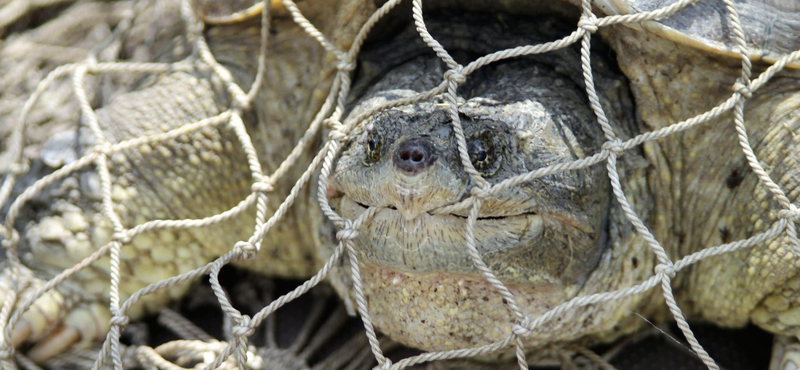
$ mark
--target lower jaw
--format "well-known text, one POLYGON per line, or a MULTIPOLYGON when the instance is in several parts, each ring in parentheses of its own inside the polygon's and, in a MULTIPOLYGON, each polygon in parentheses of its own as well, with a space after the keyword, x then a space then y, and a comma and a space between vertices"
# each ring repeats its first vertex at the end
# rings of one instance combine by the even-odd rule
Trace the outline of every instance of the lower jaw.
MULTIPOLYGON (((510 334, 516 322, 515 317, 496 289, 481 276, 449 273, 432 273, 418 274, 403 272, 383 266, 361 262, 361 272, 370 315, 378 329, 393 339, 407 345, 427 351, 441 351, 475 347, 500 341, 510 334)), ((526 285, 508 285, 524 315, 534 318, 574 296, 578 288, 551 284, 530 286, 526 285)), ((529 349, 560 341, 572 341, 582 336, 584 329, 580 321, 564 320, 557 318, 542 325, 525 340, 529 349)))
MULTIPOLYGON (((367 300, 369 313, 376 327, 391 338, 406 345, 428 351, 443 351, 477 347, 498 342, 510 335, 518 320, 495 288, 467 262, 467 267, 459 265, 427 265, 421 264, 450 251, 463 254, 463 240, 453 241, 453 248, 447 249, 448 245, 440 245, 418 252, 418 260, 406 254, 400 257, 377 252, 396 250, 387 248, 375 248, 373 241, 367 236, 384 234, 386 229, 376 228, 361 231, 358 250, 368 250, 370 253, 358 253, 364 291, 367 300), (361 248, 370 244, 372 248, 361 248)), ((541 324, 524 339, 526 350, 533 350, 555 342, 586 343, 607 342, 616 336, 614 326, 618 318, 615 309, 588 306, 576 308, 541 324)), ((574 297, 584 288, 577 278, 572 284, 543 272, 525 279, 499 276, 513 295, 523 315, 534 319, 574 297)), ((345 218, 356 219, 366 208, 351 202, 341 202, 334 202, 345 218)), ((527 216, 524 235, 541 235, 542 218, 527 216)), ((396 219, 390 214, 377 213, 370 226, 384 217, 387 222, 396 219)), ((483 358, 513 357, 513 347, 496 355, 483 358)), ((333 277, 334 285, 346 289, 348 279, 333 277)), ((524 219, 520 217, 511 217, 504 220, 486 222, 514 222, 524 219)), ((426 225, 436 219, 424 219, 426 225)), ((351 288, 350 297, 355 298, 351 288)), ((349 274, 349 269, 340 273, 349 274)))

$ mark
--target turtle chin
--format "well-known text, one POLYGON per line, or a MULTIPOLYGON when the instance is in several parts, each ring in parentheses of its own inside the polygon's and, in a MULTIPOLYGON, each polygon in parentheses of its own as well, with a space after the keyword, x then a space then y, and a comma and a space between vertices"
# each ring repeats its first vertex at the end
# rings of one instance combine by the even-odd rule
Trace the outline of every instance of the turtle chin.
MULTIPOLYGON (((382 208, 361 228, 355 242, 370 314, 379 329, 394 339, 408 345, 430 351, 448 350, 483 345, 497 341, 509 334, 515 321, 513 315, 494 287, 480 274, 466 250, 465 230, 467 218, 460 215, 423 213, 410 220, 395 208, 382 208)), ((554 215, 527 213, 501 217, 478 217, 475 230, 476 246, 484 261, 512 292, 526 315, 535 317, 576 295, 596 265, 605 240, 598 240, 578 229, 570 227, 568 222, 554 215)), ((367 209, 367 205, 361 204, 344 194, 331 203, 343 217, 354 219, 367 209)), ((548 324, 532 337, 533 345, 571 339, 569 332, 555 330, 548 324)))

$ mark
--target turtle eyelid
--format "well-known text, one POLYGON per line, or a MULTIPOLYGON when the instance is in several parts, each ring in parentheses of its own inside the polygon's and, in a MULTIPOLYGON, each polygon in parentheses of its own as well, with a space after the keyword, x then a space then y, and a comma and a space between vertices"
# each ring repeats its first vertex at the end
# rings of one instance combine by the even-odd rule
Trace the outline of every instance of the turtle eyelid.
POLYGON ((495 174, 502 164, 503 157, 502 153, 502 149, 499 141, 498 134, 488 129, 483 129, 474 134, 470 135, 467 139, 468 154, 473 165, 483 176, 491 177, 495 174))
POLYGON ((368 167, 371 166, 380 161, 384 147, 384 139, 382 134, 377 130, 370 130, 364 138, 363 144, 363 164, 368 167))

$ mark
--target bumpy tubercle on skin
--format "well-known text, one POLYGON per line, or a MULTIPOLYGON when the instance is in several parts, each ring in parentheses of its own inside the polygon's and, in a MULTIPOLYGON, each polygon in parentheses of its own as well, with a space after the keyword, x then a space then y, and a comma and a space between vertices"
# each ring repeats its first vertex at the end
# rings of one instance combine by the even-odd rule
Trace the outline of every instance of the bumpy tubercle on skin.
MULTIPOLYGON (((112 176, 114 209, 128 228, 156 219, 197 219, 225 212, 250 194, 252 180, 239 142, 226 125, 183 136, 164 144, 144 145, 128 152, 113 154, 109 162, 112 176)), ((271 36, 267 72, 255 111, 246 113, 244 118, 266 171, 274 171, 302 134, 327 92, 335 66, 326 58, 324 49, 291 19, 277 19, 271 26, 280 32, 271 36), (294 60, 301 55, 309 61, 303 69, 294 60)), ((22 253, 23 261, 46 277, 70 267, 110 241, 115 230, 99 211, 100 192, 99 179, 90 171, 82 171, 46 189, 40 200, 47 204, 26 226, 23 247, 32 253, 22 253)), ((113 142, 165 131, 218 114, 229 107, 230 100, 217 78, 208 75, 177 72, 155 77, 140 90, 121 95, 97 112, 100 125, 108 139, 113 142)), ((148 285, 191 270, 230 250, 236 242, 252 235, 254 212, 249 211, 220 225, 188 230, 160 230, 139 234, 121 248, 121 300, 148 285)), ((63 292, 78 301, 89 297, 90 303, 50 302, 48 296, 41 298, 19 323, 15 341, 32 340, 39 341, 30 354, 42 361, 76 342, 86 343, 104 338, 108 328, 108 280, 110 258, 105 256, 73 276, 69 283, 80 288, 80 294, 63 292), (50 331, 53 325, 67 324, 66 330, 50 331), (40 308, 54 313, 45 317, 39 314, 40 308)), ((275 275, 305 276, 316 270, 310 229, 317 227, 307 216, 311 197, 300 195, 298 202, 302 211, 291 213, 289 219, 270 233, 258 258, 247 262, 244 267, 275 275), (297 231, 294 224, 306 226, 307 231, 297 231)), ((248 88, 255 75, 260 26, 256 19, 237 24, 207 28, 209 45, 219 62, 229 67, 242 88, 248 88)), ((342 6, 334 1, 326 1, 324 6, 299 6, 317 25, 334 35, 336 45, 346 50, 355 32, 374 9, 372 3, 349 3, 342 6)), ((156 310, 185 293, 190 281, 142 297, 126 314, 133 319, 156 310)), ((276 209, 297 176, 290 172, 271 197, 270 209, 276 209)), ((302 171, 307 158, 302 158, 292 171, 302 171)), ((74 146, 84 149, 92 144, 84 141, 74 146)), ((178 13, 167 16, 177 20, 178 13)))
MULTIPOLYGON (((375 324, 392 337, 397 338, 406 344, 420 348, 435 348, 439 350, 452 350, 460 348, 469 348, 500 340, 510 333, 515 320, 503 299, 489 283, 480 276, 471 275, 433 273, 411 274, 388 268, 366 263, 361 268, 366 285, 365 294, 369 300, 371 310, 380 314, 374 315, 375 324)), ((517 299, 517 303, 529 314, 542 313, 566 298, 574 295, 579 287, 545 283, 527 286, 523 290, 511 284, 509 288, 517 299)), ((558 320, 539 328, 535 334, 536 340, 530 344, 537 347, 554 340, 567 340, 574 339, 556 333, 563 324, 558 320)))

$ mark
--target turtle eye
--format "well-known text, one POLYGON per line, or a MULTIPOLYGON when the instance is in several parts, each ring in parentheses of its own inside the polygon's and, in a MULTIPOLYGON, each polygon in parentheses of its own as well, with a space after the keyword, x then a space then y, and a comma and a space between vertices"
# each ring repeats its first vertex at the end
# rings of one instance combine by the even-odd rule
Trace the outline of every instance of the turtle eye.
POLYGON ((468 153, 471 161, 474 167, 485 176, 490 176, 494 174, 499 167, 502 158, 498 155, 495 140, 489 132, 484 132, 470 138, 467 143, 468 145, 468 153))
POLYGON ((364 142, 364 158, 363 162, 365 166, 370 166, 377 162, 381 159, 381 154, 383 146, 383 138, 377 130, 372 130, 367 136, 364 142))

